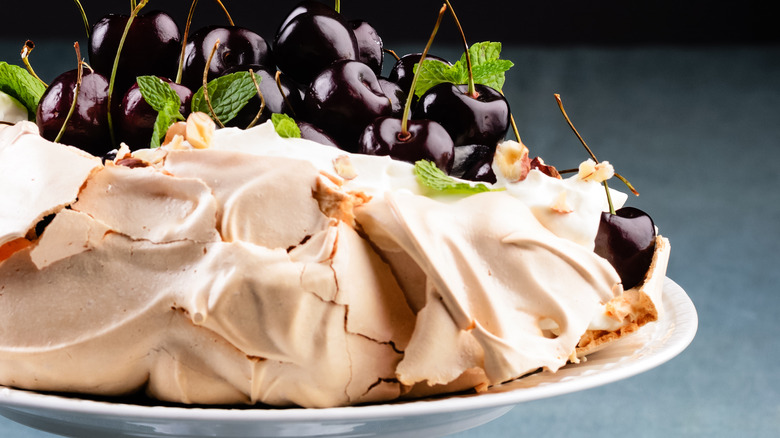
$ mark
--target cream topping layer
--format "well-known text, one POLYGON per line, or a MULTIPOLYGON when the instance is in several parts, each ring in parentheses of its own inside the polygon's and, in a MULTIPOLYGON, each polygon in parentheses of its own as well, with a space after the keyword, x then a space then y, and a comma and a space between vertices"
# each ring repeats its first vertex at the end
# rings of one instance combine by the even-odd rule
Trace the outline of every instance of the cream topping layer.
POLYGON ((187 403, 259 403, 324 407, 393 399, 408 393, 413 395, 493 385, 542 367, 554 371, 572 357, 580 337, 604 314, 604 306, 622 292, 613 267, 591 251, 604 194, 599 185, 571 179, 554 180, 534 171, 525 182, 497 184, 508 190, 464 197, 424 196, 410 165, 385 158, 355 155, 302 140, 278 138, 269 123, 249 130, 217 130, 211 149, 139 151, 137 157, 155 157, 153 166, 134 168, 106 164, 75 149, 46 142, 33 132, 34 125, 24 123, 0 131, 0 154, 14 164, 3 168, 0 183, 15 190, 0 192, 0 201, 19 210, 0 218, 0 245, 28 235, 43 216, 58 213, 39 238, 0 263, 0 384, 36 389, 117 395, 143 389, 153 397, 187 403), (339 182, 333 160, 346 155, 358 177, 339 182), (574 209, 563 218, 547 211, 563 190, 574 209), (324 206, 340 205, 354 214, 354 225, 324 206))

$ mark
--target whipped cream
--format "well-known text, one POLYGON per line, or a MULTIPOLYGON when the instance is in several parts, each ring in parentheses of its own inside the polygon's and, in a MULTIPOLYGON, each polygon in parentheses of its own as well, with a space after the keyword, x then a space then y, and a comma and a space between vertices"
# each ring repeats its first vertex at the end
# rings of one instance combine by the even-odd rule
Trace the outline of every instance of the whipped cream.
POLYGON ((0 121, 8 123, 14 123, 28 120, 28 112, 25 106, 23 105, 16 99, 6 93, 0 91, 0 121))

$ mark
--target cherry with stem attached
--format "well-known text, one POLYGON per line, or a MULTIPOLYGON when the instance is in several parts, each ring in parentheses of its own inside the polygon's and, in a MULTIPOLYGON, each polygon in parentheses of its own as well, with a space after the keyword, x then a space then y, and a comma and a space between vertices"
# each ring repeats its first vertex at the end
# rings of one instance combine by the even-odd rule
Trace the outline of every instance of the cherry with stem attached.
POLYGON ((432 87, 422 95, 414 112, 414 117, 433 120, 441 124, 451 136, 456 147, 460 146, 478 144, 486 145, 495 150, 497 145, 504 137, 509 127, 509 106, 505 97, 498 91, 488 86, 475 83, 470 50, 460 23, 448 0, 447 5, 454 19, 463 42, 468 75, 466 84, 440 83, 432 87))
MULTIPOLYGON (((379 155, 386 155, 392 158, 413 163, 420 160, 430 160, 443 171, 447 173, 452 169, 454 156, 454 146, 451 138, 445 129, 435 121, 429 120, 409 120, 412 99, 408 97, 400 119, 388 117, 383 117, 376 120, 365 129, 360 140, 361 152, 366 154, 379 155)), ((442 18, 448 7, 444 4, 440 9, 435 26, 420 59, 420 64, 424 61, 441 23, 442 18)), ((421 69, 419 67, 412 80, 410 96, 414 93, 421 69)))
POLYGON ((113 90, 115 85, 120 56, 132 23, 138 15, 141 9, 147 4, 149 0, 143 0, 136 5, 135 5, 128 19, 117 50, 110 77, 109 82, 107 101, 108 108, 107 121, 112 145, 116 145, 116 140, 113 125, 111 111, 113 90))
MULTIPOLYGON (((174 83, 181 84, 182 74, 185 57, 187 42, 192 21, 195 9, 198 3, 198 0, 193 0, 190 6, 185 25, 185 30, 182 36, 181 49, 179 59, 179 64, 176 77, 174 83)), ((232 18, 223 3, 219 0, 215 0, 221 8, 226 16, 230 26, 235 26, 232 18)))
MULTIPOLYGON (((655 248, 656 233, 654 222, 648 214, 634 207, 625 207, 615 210, 611 197, 608 184, 604 180, 603 185, 605 189, 610 210, 601 214, 599 226, 594 242, 594 252, 608 261, 620 276, 624 289, 630 289, 642 283, 651 264, 655 248)), ((562 113, 568 124, 594 161, 599 163, 595 155, 574 126, 563 107, 561 96, 555 93, 555 98, 562 113)), ((638 194, 624 177, 619 177, 637 196, 638 194)))
POLYGON ((73 99, 68 112, 57 135, 54 140, 55 144, 60 141, 75 110, 78 100, 78 96, 82 85, 83 69, 83 63, 78 42, 74 42, 74 48, 76 53, 77 61, 76 79, 73 99))

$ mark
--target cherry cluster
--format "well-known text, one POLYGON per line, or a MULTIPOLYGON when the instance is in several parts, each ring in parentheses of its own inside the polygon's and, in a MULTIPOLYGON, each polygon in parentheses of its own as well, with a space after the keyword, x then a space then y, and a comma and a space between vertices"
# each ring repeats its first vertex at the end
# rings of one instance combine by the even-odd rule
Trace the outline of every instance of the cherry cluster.
MULTIPOLYGON (((97 156, 105 156, 122 141, 134 149, 149 148, 157 113, 142 95, 136 77, 154 75, 168 83, 180 98, 179 112, 186 117, 194 94, 204 83, 231 73, 251 70, 260 77, 259 96, 254 97, 226 125, 241 127, 268 120, 274 112, 288 115, 297 122, 303 138, 352 152, 387 156, 412 163, 428 159, 447 174, 468 180, 496 182, 491 165, 497 144, 504 139, 511 122, 508 103, 501 92, 485 85, 435 84, 418 98, 413 89, 415 68, 424 59, 435 59, 451 66, 447 60, 427 54, 427 50, 398 57, 387 78, 381 76, 385 54, 382 38, 366 20, 348 20, 333 8, 319 1, 305 0, 295 6, 280 25, 271 44, 251 30, 233 25, 225 26, 210 25, 189 34, 185 45, 176 22, 166 12, 156 11, 137 16, 110 14, 92 25, 89 44, 89 69, 73 69, 55 78, 41 98, 36 116, 43 137, 77 146, 97 156)), ((627 288, 640 284, 652 260, 656 228, 647 213, 629 207, 602 214, 595 251, 614 265, 627 288)))
MULTIPOLYGON (((504 139, 510 123, 508 103, 500 92, 482 84, 469 93, 466 86, 447 83, 436 85, 418 99, 411 88, 415 65, 421 61, 421 52, 398 57, 387 78, 381 76, 386 55, 380 35, 366 20, 349 20, 326 3, 304 0, 294 7, 279 27, 271 44, 252 30, 237 26, 212 25, 190 32, 185 44, 176 22, 166 12, 156 11, 135 16, 123 39, 130 15, 111 14, 102 18, 92 26, 89 44, 89 67, 82 76, 75 105, 73 101, 77 70, 65 72, 53 81, 39 103, 37 121, 43 136, 52 139, 61 134, 60 142, 75 145, 99 157, 123 142, 133 149, 148 147, 157 114, 143 98, 135 78, 144 75, 158 76, 168 83, 181 99, 180 114, 187 116, 193 94, 207 81, 235 72, 253 70, 259 77, 260 96, 256 96, 226 125, 246 128, 263 108, 258 123, 269 119, 272 113, 285 113, 296 121, 304 138, 352 152, 381 155, 412 162, 427 158, 450 175, 476 180, 495 181, 490 165, 497 143, 504 139), (408 98, 413 105, 402 130, 401 117, 408 98), (74 109, 64 131, 59 133, 72 105, 74 109)), ((449 64, 443 58, 428 56, 449 64)))

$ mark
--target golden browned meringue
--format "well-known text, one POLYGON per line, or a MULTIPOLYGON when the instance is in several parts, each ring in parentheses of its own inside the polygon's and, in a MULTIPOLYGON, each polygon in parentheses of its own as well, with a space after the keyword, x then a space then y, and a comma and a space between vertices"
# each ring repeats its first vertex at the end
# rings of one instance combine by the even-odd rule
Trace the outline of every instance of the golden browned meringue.
MULTIPOLYGON (((110 395, 144 391, 153 398, 184 403, 327 407, 379 401, 495 385, 541 368, 554 372, 583 349, 589 332, 614 331, 651 320, 649 306, 633 305, 647 298, 657 307, 661 296, 640 290, 634 298, 623 293, 615 270, 591 250, 603 194, 594 182, 552 179, 532 169, 525 181, 496 184, 507 190, 464 197, 424 196, 408 164, 377 157, 350 155, 349 180, 333 163, 344 163, 344 152, 297 139, 280 139, 269 123, 246 131, 227 129, 215 131, 208 149, 186 148, 187 142, 153 151, 139 151, 105 164, 78 150, 42 140, 29 122, 0 131, 0 182, 3 186, 0 203, 13 206, 0 217, 0 297, 0 384, 28 389, 110 395), (564 215, 552 207, 563 192, 571 211, 564 215), (40 236, 34 231, 42 217, 54 215, 40 236), (602 327, 606 317, 619 328, 602 327)), ((665 260, 654 264, 654 273, 663 276, 665 260)))

